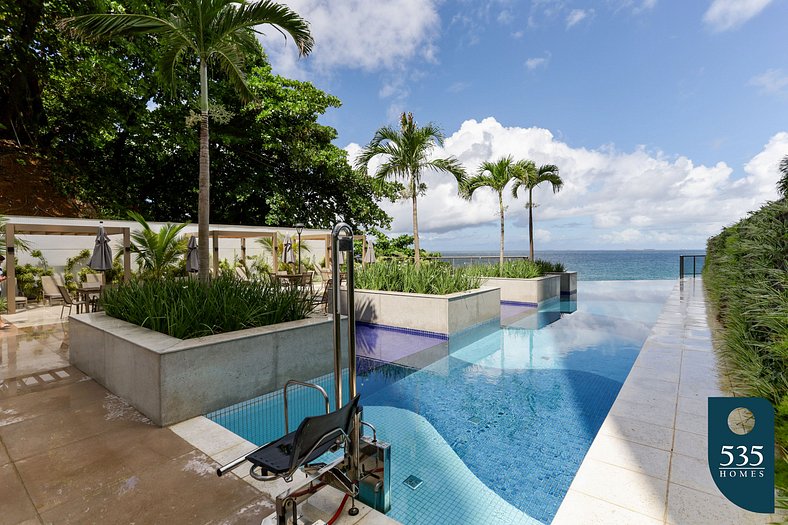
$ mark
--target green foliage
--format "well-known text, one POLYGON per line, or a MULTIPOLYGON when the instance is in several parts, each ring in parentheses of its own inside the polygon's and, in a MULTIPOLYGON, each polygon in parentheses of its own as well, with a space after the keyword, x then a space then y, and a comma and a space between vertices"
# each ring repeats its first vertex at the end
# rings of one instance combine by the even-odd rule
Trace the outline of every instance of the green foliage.
POLYGON ((131 252, 137 256, 137 263, 140 269, 141 277, 158 279, 171 272, 178 266, 187 250, 188 240, 186 236, 177 236, 189 223, 173 224, 166 224, 157 231, 152 230, 146 220, 140 215, 134 212, 129 212, 129 217, 140 223, 141 229, 133 231, 130 246, 131 252))
MULTIPOLYGON (((415 251, 413 246, 414 242, 414 236, 405 234, 390 238, 379 231, 375 231, 375 253, 378 260, 393 259, 413 259, 415 251)), ((421 252, 421 257, 439 257, 442 255, 438 252, 428 252, 422 249, 421 252)), ((357 251, 360 253, 360 246, 357 251)))
POLYGON ((537 258, 534 262, 539 268, 543 275, 550 272, 562 272, 566 271, 563 263, 558 262, 554 262, 538 259, 537 258))
POLYGON ((80 280, 76 280, 73 270, 75 265, 84 263, 92 256, 91 251, 87 249, 83 249, 74 257, 67 258, 64 270, 64 285, 73 293, 78 287, 78 282, 82 282, 80 276, 80 280))
MULTIPOLYGON (((709 298, 723 326, 721 346, 723 356, 729 364, 736 394, 764 397, 774 405, 776 410, 776 441, 784 456, 788 447, 788 235, 788 200, 783 199, 769 204, 708 240, 703 277, 709 298)), ((777 467, 777 485, 788 489, 788 463, 780 460, 777 467)))
POLYGON ((15 267, 15 274, 19 289, 18 294, 27 298, 38 300, 43 297, 43 287, 41 281, 41 277, 45 275, 51 276, 53 271, 49 268, 45 258, 40 250, 32 250, 31 255, 39 260, 38 265, 27 264, 19 266, 18 263, 15 267))
POLYGON ((784 198, 788 198, 788 155, 782 159, 779 168, 781 173, 781 177, 778 183, 778 191, 782 196, 784 198))
POLYGON ((419 265, 394 261, 381 261, 366 267, 355 272, 355 288, 360 289, 379 290, 437 295, 443 295, 479 288, 482 279, 462 268, 453 268, 446 264, 425 262, 419 265))
POLYGON ((311 312, 313 297, 297 287, 283 286, 261 280, 243 281, 230 275, 223 275, 209 281, 201 281, 193 278, 149 280, 134 280, 106 290, 102 300, 102 305, 107 315, 182 339, 186 339, 303 319, 311 312))
POLYGON ((469 274, 483 277, 497 277, 526 279, 538 277, 544 275, 542 268, 535 262, 528 260, 506 260, 503 265, 497 263, 493 264, 477 264, 466 267, 469 274))
POLYGON ((375 157, 380 157, 382 161, 374 175, 380 185, 388 179, 392 179, 396 182, 402 180, 405 185, 399 196, 412 201, 413 219, 414 258, 417 265, 420 261, 420 247, 417 214, 417 197, 426 193, 426 186, 421 181, 422 173, 430 171, 452 175, 461 186, 467 174, 459 160, 451 156, 444 158, 432 158, 432 152, 436 146, 443 146, 444 136, 442 130, 434 124, 430 123, 422 127, 418 126, 411 113, 402 112, 399 130, 389 126, 379 128, 370 142, 362 151, 356 159, 356 168, 365 176, 368 172, 368 165, 375 157))
MULTIPOLYGON (((35 145, 53 170, 53 182, 63 193, 94 206, 104 218, 124 218, 131 209, 154 221, 197 222, 198 131, 185 123, 199 104, 199 63, 193 58, 177 62, 175 74, 180 80, 175 98, 169 96, 155 72, 162 56, 160 39, 153 36, 86 43, 72 38, 55 25, 59 19, 96 12, 133 13, 165 18, 172 3, 159 0, 69 1, 19 0, 0 4, 0 57, 0 137, 35 145)), ((387 227, 391 220, 379 207, 376 200, 393 195, 390 186, 381 187, 351 169, 345 151, 333 144, 337 131, 317 122, 327 109, 339 107, 341 101, 309 84, 274 76, 264 56, 251 56, 241 68, 255 103, 243 104, 227 73, 213 67, 208 78, 211 108, 223 108, 229 120, 211 121, 211 218, 214 222, 237 224, 305 224, 309 227, 327 227, 339 217, 353 225, 387 227)))
POLYGON ((7 301, 6 297, 0 297, 0 312, 6 312, 7 310, 7 301))

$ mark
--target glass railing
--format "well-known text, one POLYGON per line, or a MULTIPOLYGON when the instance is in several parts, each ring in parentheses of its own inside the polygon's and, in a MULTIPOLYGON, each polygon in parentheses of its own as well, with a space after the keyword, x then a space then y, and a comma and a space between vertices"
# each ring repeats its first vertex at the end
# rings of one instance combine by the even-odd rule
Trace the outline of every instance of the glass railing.
POLYGON ((682 278, 689 276, 695 276, 701 274, 705 261, 705 254, 698 255, 680 255, 680 260, 679 277, 682 278))

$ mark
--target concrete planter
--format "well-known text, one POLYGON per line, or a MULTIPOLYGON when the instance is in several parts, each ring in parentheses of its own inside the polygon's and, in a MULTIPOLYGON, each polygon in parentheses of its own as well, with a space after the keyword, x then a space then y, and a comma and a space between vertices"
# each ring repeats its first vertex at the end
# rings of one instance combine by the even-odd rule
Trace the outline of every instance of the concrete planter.
POLYGON ((501 300, 522 303, 527 303, 536 305, 547 300, 560 295, 560 277, 556 275, 548 275, 529 279, 507 278, 487 278, 482 286, 500 288, 501 292, 501 300))
MULTIPOLYGON (((489 288, 444 295, 433 295, 371 290, 355 290, 355 308, 357 321, 450 335, 468 328, 500 317, 500 290, 489 288)), ((343 292, 342 309, 346 312, 345 296, 343 292)))
POLYGON ((125 399, 159 426, 165 426, 279 389, 290 379, 307 380, 333 371, 332 323, 328 318, 314 318, 193 339, 182 340, 110 317, 103 313, 71 315, 69 320, 70 362, 114 393, 125 399))
POLYGON ((565 296, 575 294, 577 291, 577 271, 570 271, 568 272, 549 272, 548 275, 560 276, 560 294, 565 296))

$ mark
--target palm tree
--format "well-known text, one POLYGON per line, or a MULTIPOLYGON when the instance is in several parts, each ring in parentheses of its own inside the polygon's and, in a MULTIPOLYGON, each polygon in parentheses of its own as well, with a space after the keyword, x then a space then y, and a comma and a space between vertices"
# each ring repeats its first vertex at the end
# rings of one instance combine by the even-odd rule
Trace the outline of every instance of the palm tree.
POLYGON ((507 185, 516 177, 518 172, 522 167, 516 163, 511 156, 502 157, 495 162, 489 161, 483 162, 478 169, 476 175, 466 180, 460 187, 460 193, 465 199, 470 200, 477 189, 487 187, 495 191, 498 195, 500 219, 500 250, 499 265, 503 269, 504 259, 504 234, 505 208, 503 204, 503 193, 507 185))
POLYGON ((537 169, 532 161, 521 161, 512 191, 512 195, 517 199, 517 193, 520 188, 524 188, 528 190, 528 200, 527 207, 529 211, 529 234, 530 260, 534 261, 533 222, 533 209, 535 205, 533 201, 533 190, 540 184, 546 182, 550 183, 555 194, 561 189, 563 182, 559 174, 559 168, 554 165, 542 165, 537 169))
POLYGON ((785 156, 782 160, 779 167, 781 174, 781 178, 778 182, 778 191, 782 196, 784 198, 788 199, 788 156, 785 156))
MULTIPOLYGON (((162 278, 167 270, 177 265, 186 252, 188 239, 184 236, 179 238, 178 235, 189 223, 173 224, 167 224, 161 227, 158 232, 152 230, 144 218, 135 212, 129 212, 129 217, 141 224, 142 230, 134 231, 131 235, 130 251, 137 255, 137 262, 141 270, 153 278, 162 278)), ((122 247, 118 252, 118 256, 122 254, 122 247)))
POLYGON ((378 129, 370 143, 364 148, 356 160, 355 167, 363 174, 367 174, 368 164, 374 157, 381 155, 385 158, 384 162, 379 166, 375 175, 379 179, 384 180, 389 177, 404 180, 407 186, 401 193, 402 198, 410 198, 412 202, 412 212, 415 264, 420 265, 420 246, 418 229, 417 196, 426 192, 426 185, 421 182, 421 173, 427 170, 450 173, 460 184, 465 178, 465 170, 459 161, 453 157, 430 159, 430 154, 436 146, 443 146, 444 136, 440 128, 430 122, 422 128, 416 124, 411 113, 402 112, 400 130, 387 126, 378 129))
POLYGON ((162 49, 158 72, 173 94, 177 88, 176 65, 180 59, 190 53, 198 58, 200 83, 200 133, 198 221, 198 241, 199 275, 204 281, 209 275, 209 212, 210 204, 208 64, 221 67, 244 101, 253 97, 246 82, 244 69, 246 57, 261 54, 261 47, 255 36, 255 26, 270 24, 283 34, 288 33, 293 39, 301 56, 308 55, 314 43, 307 22, 288 7, 266 0, 251 3, 244 0, 175 0, 167 19, 141 14, 94 14, 63 19, 59 25, 87 38, 113 38, 137 35, 157 35, 162 49))

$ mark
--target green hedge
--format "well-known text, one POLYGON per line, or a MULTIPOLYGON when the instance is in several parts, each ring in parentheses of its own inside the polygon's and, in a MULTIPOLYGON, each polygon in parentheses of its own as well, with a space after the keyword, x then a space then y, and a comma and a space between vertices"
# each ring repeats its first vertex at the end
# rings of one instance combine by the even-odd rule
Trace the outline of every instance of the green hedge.
POLYGON ((361 289, 442 295, 479 288, 481 284, 481 277, 474 275, 462 268, 452 268, 449 264, 441 263, 422 262, 421 266, 416 266, 412 263, 392 261, 382 261, 367 266, 366 268, 357 270, 355 274, 355 288, 361 289))
POLYGON ((312 295, 297 288, 264 281, 243 281, 233 276, 225 275, 207 282, 190 278, 178 279, 136 280, 106 289, 101 303, 107 315, 178 338, 185 339, 297 320, 307 317, 313 308, 312 295))
POLYGON ((544 275, 549 272, 560 272, 564 271, 564 266, 560 263, 552 263, 548 261, 540 260, 533 261, 527 260, 510 260, 504 262, 503 267, 498 263, 482 264, 475 264, 468 267, 468 272, 474 275, 486 277, 519 278, 525 279, 539 277, 544 275))
MULTIPOLYGON (((706 261, 703 274, 708 296, 723 326, 721 347, 724 358, 730 367, 737 395, 749 395, 767 398, 776 408, 776 441, 784 454, 788 448, 788 201, 784 199, 769 204, 708 240, 706 261)), ((788 462, 777 461, 777 486, 788 487, 788 462)))

